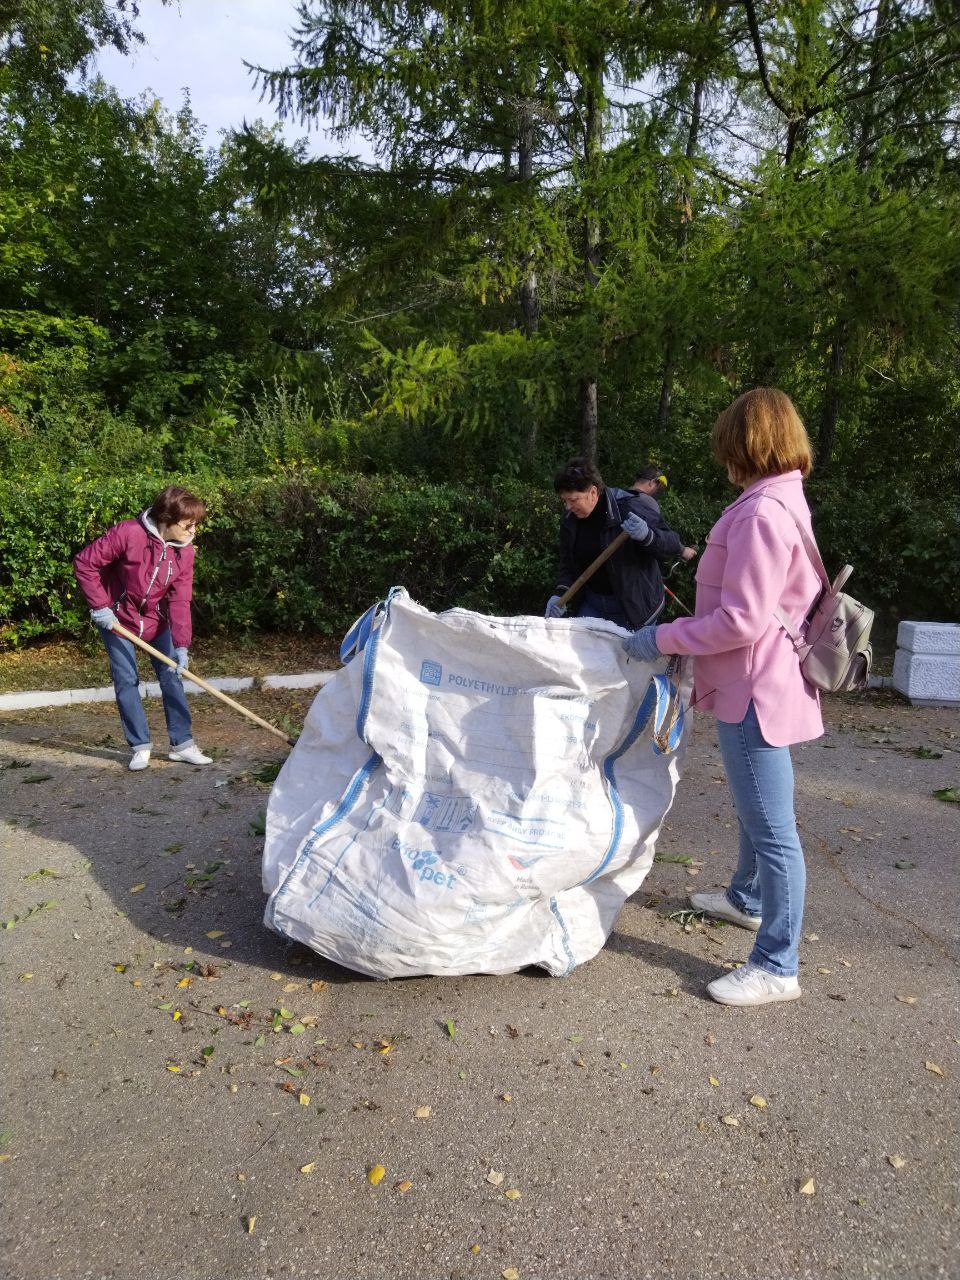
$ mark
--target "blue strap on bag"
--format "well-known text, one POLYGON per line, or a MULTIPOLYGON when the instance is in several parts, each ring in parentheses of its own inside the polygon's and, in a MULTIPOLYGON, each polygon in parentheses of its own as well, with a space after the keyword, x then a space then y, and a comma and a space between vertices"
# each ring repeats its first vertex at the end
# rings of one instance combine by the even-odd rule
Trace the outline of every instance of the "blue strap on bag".
POLYGON ((373 633, 379 624, 381 618, 386 611, 386 601, 379 601, 371 607, 354 622, 346 634, 340 648, 339 654, 341 662, 346 665, 361 653, 373 633))
POLYGON ((664 673, 652 676, 651 685, 654 692, 653 727, 652 748, 655 754, 668 755, 676 751, 682 738, 686 710, 680 694, 680 658, 675 654, 671 659, 664 673))

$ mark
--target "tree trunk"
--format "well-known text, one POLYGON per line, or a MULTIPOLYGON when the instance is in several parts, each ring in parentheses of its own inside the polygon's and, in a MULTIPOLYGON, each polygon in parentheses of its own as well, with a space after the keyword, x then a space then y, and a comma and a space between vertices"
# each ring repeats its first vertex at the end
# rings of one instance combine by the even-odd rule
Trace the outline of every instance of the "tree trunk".
POLYGON ((594 377, 580 379, 580 454, 595 464, 597 457, 598 425, 598 380, 594 377))
MULTIPOLYGON (((583 222, 583 278, 585 305, 591 305, 585 299, 599 281, 601 229, 594 188, 603 140, 603 119, 602 88, 603 62, 599 58, 590 69, 590 77, 584 88, 584 174, 587 184, 583 222)), ((596 463, 598 432, 598 395, 597 372, 600 351, 593 351, 591 360, 592 368, 580 380, 580 422, 581 454, 596 463)))
MULTIPOLYGON (((520 289, 520 298, 526 336, 531 339, 538 333, 540 318, 538 284, 534 252, 531 246, 525 256, 523 277, 520 289)), ((518 134, 518 176, 521 183, 532 185, 535 141, 535 131, 532 111, 529 103, 525 101, 521 107, 518 134)))
POLYGON ((821 417, 816 457, 817 469, 825 473, 830 470, 841 403, 841 382, 844 371, 847 341, 847 322, 840 319, 835 326, 829 358, 825 394, 821 417))
MULTIPOLYGON (((528 340, 533 338, 538 334, 540 319, 539 294, 535 252, 532 245, 526 251, 522 269, 523 274, 520 286, 520 300, 525 334, 528 340)), ((536 139, 533 113, 529 101, 525 101, 521 104, 518 131, 518 176, 521 183, 526 184, 526 198, 532 198, 533 191, 534 153, 536 139)), ((527 467, 532 468, 535 462, 539 435, 539 414, 535 403, 529 409, 529 419, 524 450, 527 467)))
MULTIPOLYGON (((658 412, 658 427, 661 437, 665 436, 668 428, 672 403, 672 391, 677 362, 676 358, 679 341, 676 322, 671 322, 667 329, 663 375, 658 412)), ((688 173, 680 187, 680 220, 677 232, 677 248, 680 262, 686 261, 692 214, 692 196, 688 173)), ((702 109, 702 99, 705 85, 703 79, 698 79, 695 84, 691 107, 691 117, 685 153, 686 159, 691 161, 697 149, 702 109)))
MULTIPOLYGON (((828 358, 816 458, 817 468, 823 472, 829 471, 832 463, 842 403, 842 385, 847 366, 847 359, 851 336, 849 321, 839 319, 835 324, 828 358)), ((882 80, 884 56, 887 43, 885 33, 890 17, 891 0, 880 0, 874 23, 874 38, 867 84, 867 103, 861 123, 857 162, 859 172, 866 172, 871 160, 870 142, 875 116, 873 105, 882 80)))

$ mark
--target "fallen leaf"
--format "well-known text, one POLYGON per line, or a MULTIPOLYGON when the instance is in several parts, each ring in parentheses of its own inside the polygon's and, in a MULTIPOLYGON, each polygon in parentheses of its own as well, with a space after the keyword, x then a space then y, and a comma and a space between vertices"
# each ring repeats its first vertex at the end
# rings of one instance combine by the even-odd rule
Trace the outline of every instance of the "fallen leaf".
POLYGON ((518 1201, 521 1197, 521 1193, 518 1189, 512 1188, 504 1192, 505 1198, 512 1201, 518 1201))
POLYGON ((133 886, 127 892, 133 893, 137 893, 145 889, 146 886, 145 883, 140 883, 133 886))
POLYGON ((253 1234, 256 1221, 256 1215, 251 1215, 246 1220, 246 1229, 248 1234, 253 1234))
POLYGON ((326 985, 326 982, 322 980, 318 980, 310 982, 310 990, 313 992, 318 992, 324 989, 326 985))
POLYGON ((739 1127, 740 1122, 738 1118, 732 1115, 724 1115, 720 1117, 722 1123, 730 1127, 739 1127))
POLYGON ((225 935, 225 930, 211 930, 206 933, 206 937, 212 941, 225 935))
POLYGON ((812 932, 804 935, 804 940, 808 942, 815 942, 820 940, 820 936, 817 934, 812 932))
POLYGON ((173 1073, 180 1073, 182 1068, 178 1065, 170 1064, 166 1064, 166 1070, 173 1073))
POLYGON ((708 1046, 712 1046, 716 1044, 716 1037, 712 1033, 708 1033, 708 1034, 704 1036, 704 1041, 708 1046))
POLYGON ((814 1195, 816 1192, 815 1180, 811 1177, 801 1181, 798 1187, 799 1194, 806 1195, 814 1195))
POLYGON ((281 981, 283 976, 281 973, 271 973, 269 976, 271 981, 281 981))
POLYGON ((367 1180, 370 1185, 375 1186, 379 1185, 382 1181, 386 1174, 386 1168, 381 1164, 377 1164, 370 1168, 367 1174, 367 1180))
POLYGON ((500 1272, 502 1280, 519 1280, 519 1273, 515 1267, 507 1267, 500 1272))
POLYGON ((678 997, 680 993, 679 988, 675 986, 664 989, 663 995, 666 997, 671 998, 678 997))
POLYGON ((310 1095, 305 1092, 301 1091, 298 1096, 298 1101, 301 1106, 309 1106, 311 1100, 310 1095))
POLYGON ((176 988, 185 988, 189 986, 192 981, 192 978, 188 976, 185 976, 176 983, 176 988))
POLYGON ((254 1044, 254 1048, 260 1048, 264 1047, 265 1043, 265 1035, 261 1034, 255 1039, 254 1044))
POLYGON ((415 1112, 415 1117, 419 1119, 424 1119, 429 1118, 432 1112, 432 1108, 428 1105, 424 1105, 417 1108, 415 1112))
POLYGON ((500 1186, 503 1182, 506 1176, 501 1172, 491 1169, 486 1176, 485 1180, 490 1184, 496 1186, 500 1186))
POLYGON ((898 1170, 904 1167, 907 1162, 905 1158, 898 1154, 892 1154, 887 1156, 887 1161, 893 1168, 898 1170))
POLYGON ((283 985, 282 989, 285 993, 296 991, 302 989, 304 983, 288 982, 283 985))
POLYGON ((714 1087, 720 1087, 720 1080, 713 1076, 710 1076, 708 1079, 709 1084, 714 1087))
POLYGON ((817 968, 817 973, 826 975, 832 974, 833 970, 827 967, 821 966, 817 968))
POLYGON ((455 1023, 451 1020, 447 1020, 445 1025, 448 1036, 451 1040, 455 1038, 455 1023))
POLYGON ((759 1109, 764 1109, 768 1106, 766 1100, 762 1095, 756 1094, 750 1097, 749 1104, 759 1109))
POLYGON ((918 997, 911 995, 896 995, 895 999, 899 1002, 909 1005, 915 1005, 918 1001, 918 997))
POLYGON ((302 1174, 307 1175, 313 1173, 317 1167, 316 1162, 310 1162, 300 1167, 299 1172, 302 1174))
POLYGON ((179 1021, 182 1017, 182 1010, 176 1009, 171 1016, 174 1021, 179 1021))
POLYGON ((396 1184, 397 1193, 404 1194, 413 1188, 413 1182, 409 1180, 405 1180, 396 1184))
POLYGON ((937 1064, 929 1060, 924 1062, 925 1069, 929 1072, 938 1076, 943 1077, 945 1074, 942 1068, 937 1064))
POLYGON ((508 1103, 512 1101, 512 1094, 508 1093, 504 1093, 500 1096, 501 1100, 508 1103))
POLYGON ((895 869, 900 870, 914 869, 916 865, 914 862, 906 859, 902 859, 895 862, 894 865, 895 869))
POLYGON ((481 1253, 481 1246, 475 1243, 470 1246, 470 1252, 475 1255, 481 1253))

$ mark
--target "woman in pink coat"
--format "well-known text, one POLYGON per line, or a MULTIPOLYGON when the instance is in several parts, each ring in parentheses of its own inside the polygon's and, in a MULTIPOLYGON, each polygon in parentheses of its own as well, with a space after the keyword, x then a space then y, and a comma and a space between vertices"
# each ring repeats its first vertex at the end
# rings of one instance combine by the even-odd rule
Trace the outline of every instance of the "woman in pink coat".
POLYGON ((650 661, 662 654, 693 655, 695 705, 714 711, 721 751, 739 824, 740 846, 736 871, 725 893, 691 895, 693 908, 757 932, 747 965, 710 982, 707 991, 719 1003, 749 1006, 799 998, 798 951, 805 891, 805 867, 794 814, 791 745, 823 734, 818 692, 804 680, 792 641, 775 615, 778 608, 800 625, 821 590, 820 578, 805 553, 797 522, 813 537, 802 481, 813 465, 808 435, 789 397, 774 388, 759 388, 743 394, 716 420, 712 435, 713 452, 733 483, 744 492, 724 511, 710 533, 698 567, 695 616, 639 629, 624 643, 629 655, 650 661))
POLYGON ((106 647, 123 731, 133 754, 128 767, 135 772, 148 767, 152 746, 148 725, 140 694, 136 650, 132 642, 113 632, 116 622, 176 661, 176 670, 151 657, 160 687, 171 747, 169 759, 201 766, 213 762, 193 742, 191 718, 180 675, 188 668, 188 651, 192 636, 191 609, 194 558, 193 537, 206 512, 203 501, 179 486, 169 486, 137 518, 120 522, 82 550, 74 559, 74 573, 106 647))

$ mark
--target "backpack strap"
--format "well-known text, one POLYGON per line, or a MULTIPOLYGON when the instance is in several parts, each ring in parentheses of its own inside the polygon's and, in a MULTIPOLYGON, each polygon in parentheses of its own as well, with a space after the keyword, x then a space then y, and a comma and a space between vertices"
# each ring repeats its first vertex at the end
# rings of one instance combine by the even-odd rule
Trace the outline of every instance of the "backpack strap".
MULTIPOLYGON (((815 540, 808 533, 799 520, 795 512, 779 499, 764 490, 763 495, 781 506, 792 518, 797 528, 805 551, 812 566, 820 577, 824 591, 831 591, 831 583, 815 540)), ((794 647, 802 661, 811 646, 806 644, 800 630, 790 619, 783 609, 778 607, 774 612, 775 616, 790 637, 794 647)))

